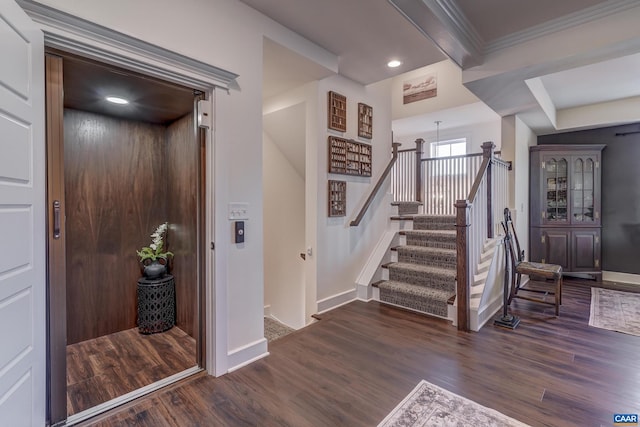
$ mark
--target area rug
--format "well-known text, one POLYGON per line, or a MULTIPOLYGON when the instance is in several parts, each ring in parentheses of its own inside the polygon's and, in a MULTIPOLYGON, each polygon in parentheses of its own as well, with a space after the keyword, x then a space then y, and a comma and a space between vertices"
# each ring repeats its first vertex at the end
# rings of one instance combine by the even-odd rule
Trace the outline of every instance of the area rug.
POLYGON ((270 342, 274 341, 294 331, 292 328, 279 322, 274 319, 268 317, 264 317, 264 330, 265 338, 267 338, 267 341, 270 342))
POLYGON ((599 288, 592 288, 592 296, 591 301, 589 325, 600 328, 620 332, 637 336, 640 336, 640 293, 632 293, 599 288))
POLYGON ((435 385, 422 380, 414 389, 377 427, 405 427, 450 426, 487 427, 503 426, 507 427, 514 426, 522 427, 526 425, 497 411, 483 406, 435 385))

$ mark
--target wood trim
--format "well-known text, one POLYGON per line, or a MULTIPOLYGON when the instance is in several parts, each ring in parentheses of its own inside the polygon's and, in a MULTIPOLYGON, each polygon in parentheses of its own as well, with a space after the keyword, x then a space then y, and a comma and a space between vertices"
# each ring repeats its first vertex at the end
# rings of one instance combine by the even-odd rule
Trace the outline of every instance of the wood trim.
POLYGON ((206 131, 199 127, 197 121, 198 109, 198 101, 206 99, 205 93, 197 93, 194 98, 194 132, 199 145, 199 187, 197 228, 198 244, 198 275, 197 304, 198 311, 197 315, 196 352, 196 362, 199 367, 206 369, 206 338, 207 334, 206 315, 206 261, 207 241, 205 222, 206 216, 207 168, 206 131))
POLYGON ((470 203, 474 202, 480 185, 484 176, 487 171, 490 160, 485 158, 482 163, 478 171, 476 178, 470 191, 467 199, 470 203))
POLYGON ((416 148, 416 159, 415 186, 415 200, 419 202, 423 202, 424 200, 423 193, 424 195, 424 180, 422 164, 422 159, 425 139, 419 138, 415 140, 416 148))
MULTIPOLYGON (((492 161, 494 164, 498 164, 503 166, 509 170, 512 170, 512 163, 511 161, 507 161, 499 158, 494 157, 492 160, 492 161)), ((500 152, 496 151, 495 150, 494 154, 498 154, 500 152)))
POLYGON ((49 372, 47 389, 49 405, 48 410, 48 418, 51 424, 63 421, 67 418, 66 341, 67 326, 66 307, 66 265, 65 209, 64 173, 63 94, 63 61, 61 57, 45 53, 46 130, 47 164, 47 205, 48 287, 47 291, 48 307, 48 347, 47 368, 49 372), (60 201, 59 222, 60 238, 53 238, 54 222, 54 215, 52 215, 52 207, 55 200, 60 201))
POLYGON ((392 157, 387 166, 378 180, 376 184, 372 190, 364 205, 354 220, 350 222, 350 226, 358 226, 379 190, 382 186, 382 184, 389 175, 398 156, 397 153, 397 147, 401 144, 397 143, 392 143, 393 151, 392 157))
POLYGON ((457 320, 457 329, 461 331, 470 331, 469 314, 470 299, 469 296, 469 287, 470 283, 468 274, 469 268, 468 262, 469 258, 469 237, 468 232, 470 224, 470 218, 469 218, 471 203, 467 200, 459 200, 454 204, 457 210, 456 219, 456 252, 457 256, 456 267, 457 275, 456 282, 457 320))
POLYGON ((420 159, 424 162, 443 160, 447 160, 463 158, 481 157, 484 153, 473 153, 471 154, 459 155, 455 156, 443 157, 434 157, 420 159))
POLYGON ((214 85, 228 90, 236 86, 237 74, 168 50, 66 13, 51 7, 39 4, 31 0, 20 0, 19 3, 32 20, 41 25, 44 35, 46 46, 59 49, 103 62, 108 63, 197 89, 205 90, 214 85))
POLYGON ((482 144, 483 154, 483 158, 488 159, 489 163, 487 167, 487 227, 488 231, 487 235, 489 238, 493 238, 493 208, 492 185, 493 165, 494 155, 493 150, 495 146, 492 141, 487 141, 482 144))

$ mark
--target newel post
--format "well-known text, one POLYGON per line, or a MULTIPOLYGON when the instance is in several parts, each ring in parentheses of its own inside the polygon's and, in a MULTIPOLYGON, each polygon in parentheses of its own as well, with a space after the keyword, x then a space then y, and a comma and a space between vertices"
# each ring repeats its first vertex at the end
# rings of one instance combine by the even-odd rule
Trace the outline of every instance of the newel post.
POLYGON ((398 150, 401 145, 401 143, 397 142, 392 142, 392 156, 394 159, 397 158, 398 152, 398 150))
POLYGON ((495 145, 492 141, 487 141, 482 144, 483 154, 483 159, 487 159, 489 160, 487 172, 487 216, 488 238, 493 238, 494 229, 493 225, 492 186, 492 177, 494 154, 495 145))
POLYGON ((457 329, 463 331, 470 331, 469 322, 469 268, 468 264, 469 256, 469 237, 468 232, 470 224, 470 211, 471 203, 467 200, 459 200, 455 202, 456 213, 456 228, 457 232, 456 237, 456 267, 457 271, 456 288, 457 316, 457 329))
POLYGON ((420 202, 424 202, 423 190, 423 186, 424 178, 423 180, 422 160, 424 140, 425 139, 419 138, 415 140, 416 147, 416 151, 415 180, 416 178, 415 185, 416 194, 415 197, 416 201, 420 202))

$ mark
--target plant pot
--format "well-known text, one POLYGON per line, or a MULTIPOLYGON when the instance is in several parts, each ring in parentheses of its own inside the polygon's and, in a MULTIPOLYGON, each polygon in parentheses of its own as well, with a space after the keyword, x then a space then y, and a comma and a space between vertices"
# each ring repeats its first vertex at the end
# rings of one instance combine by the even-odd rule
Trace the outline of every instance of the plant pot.
POLYGON ((155 279, 163 277, 167 273, 167 269, 166 264, 161 263, 160 261, 156 260, 144 266, 143 273, 144 277, 148 279, 155 279))

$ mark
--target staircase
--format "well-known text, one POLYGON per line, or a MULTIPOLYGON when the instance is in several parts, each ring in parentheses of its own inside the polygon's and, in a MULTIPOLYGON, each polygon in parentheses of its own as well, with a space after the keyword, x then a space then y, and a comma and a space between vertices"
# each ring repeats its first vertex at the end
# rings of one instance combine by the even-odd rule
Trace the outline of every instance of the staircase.
MULTIPOLYGON (((414 206, 409 207, 398 201, 398 209, 401 216, 392 218, 399 220, 410 220, 413 224, 413 229, 399 232, 404 236, 405 244, 392 248, 397 254, 397 261, 382 265, 388 272, 388 279, 373 284, 379 289, 379 298, 381 302, 403 307, 423 313, 449 319, 448 310, 449 302, 456 293, 456 241, 455 216, 433 216, 410 214, 414 206)), ((418 206, 414 205, 417 213, 418 206)))

